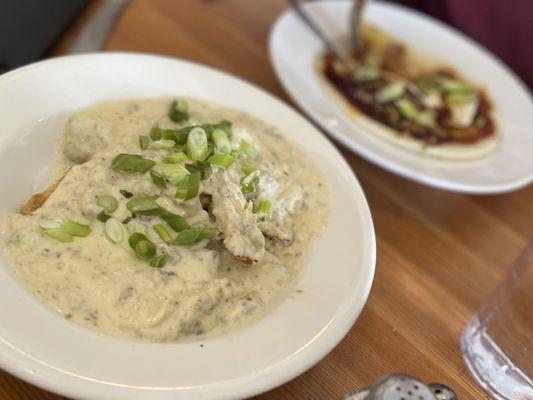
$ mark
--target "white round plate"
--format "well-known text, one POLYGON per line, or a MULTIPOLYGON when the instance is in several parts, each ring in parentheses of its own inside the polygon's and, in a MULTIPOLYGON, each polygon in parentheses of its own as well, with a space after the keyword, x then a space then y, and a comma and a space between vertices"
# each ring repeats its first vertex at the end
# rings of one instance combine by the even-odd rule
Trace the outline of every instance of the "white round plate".
MULTIPOLYGON (((472 193, 493 193, 510 191, 529 184, 533 179, 533 103, 526 88, 512 72, 491 54, 462 34, 431 18, 401 6, 377 1, 370 1, 365 11, 364 18, 416 50, 438 58, 453 66, 469 80, 486 88, 493 102, 498 127, 503 137, 499 150, 485 159, 472 161, 448 161, 430 158, 397 147, 367 132, 362 131, 353 121, 341 104, 326 91, 314 67, 314 61, 323 51, 322 44, 293 11, 287 11, 278 20, 271 31, 270 40, 270 57, 278 77, 293 100, 315 121, 335 138, 368 160, 402 176, 430 185, 449 190, 472 193)), ((347 37, 348 17, 352 1, 319 1, 305 4, 305 8, 313 18, 333 40, 342 40, 347 37)))
POLYGON ((117 399, 139 400, 154 399, 236 399, 254 395, 284 383, 309 368, 329 352, 346 334, 358 316, 367 298, 373 277, 375 262, 375 239, 371 217, 364 195, 353 173, 333 146, 309 123, 289 107, 265 92, 241 80, 202 66, 165 57, 118 53, 103 53, 53 59, 27 66, 0 76, 0 188, 0 217, 15 210, 36 188, 52 158, 55 141, 69 112, 104 100, 187 95, 213 101, 248 112, 269 123, 277 126, 310 154, 322 169, 331 187, 332 199, 331 221, 320 238, 313 242, 307 254, 304 268, 294 288, 304 291, 287 298, 259 321, 239 331, 199 342, 157 344, 129 341, 99 335, 73 324, 44 307, 13 278, 7 265, 0 261, 0 366, 23 379, 47 389, 75 398, 104 400, 117 399))

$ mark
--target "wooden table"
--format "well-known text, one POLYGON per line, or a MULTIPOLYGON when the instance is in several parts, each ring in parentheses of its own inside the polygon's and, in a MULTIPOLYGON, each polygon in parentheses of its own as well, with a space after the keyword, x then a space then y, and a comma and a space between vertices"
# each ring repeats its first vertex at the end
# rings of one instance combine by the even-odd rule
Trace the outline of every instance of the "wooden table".
MULTIPOLYGON (((362 315, 346 337, 330 354, 310 370, 287 384, 257 397, 256 399, 311 400, 340 399, 347 392, 367 386, 382 375, 397 371, 413 375, 425 382, 434 381, 445 383, 455 389, 461 399, 476 399, 487 398, 470 377, 462 363, 459 347, 459 338, 461 330, 475 310, 494 287, 533 234, 533 186, 510 194, 493 196, 468 196, 436 190, 401 178, 368 163, 337 144, 361 182, 371 208, 376 230, 378 247, 378 264, 371 294, 362 315)), ((106 50, 140 51, 170 55, 206 64, 236 75, 262 87, 285 101, 290 102, 277 80, 268 59, 267 48, 268 33, 273 22, 287 6, 284 0, 136 0, 129 5, 109 39, 106 50)), ((38 400, 62 398, 25 383, 4 372, 0 372, 0 399, 7 400, 33 399, 38 400)), ((99 0, 91 4, 83 15, 65 35, 52 54, 62 54, 88 18, 104 2, 99 0)))

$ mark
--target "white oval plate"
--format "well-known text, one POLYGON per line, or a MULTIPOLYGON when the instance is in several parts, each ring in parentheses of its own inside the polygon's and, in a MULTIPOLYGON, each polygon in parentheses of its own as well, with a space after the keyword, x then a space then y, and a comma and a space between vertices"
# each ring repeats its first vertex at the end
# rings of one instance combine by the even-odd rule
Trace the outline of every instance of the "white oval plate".
MULTIPOLYGON (((342 105, 327 93, 312 64, 323 51, 323 45, 292 10, 285 12, 274 25, 270 37, 270 58, 279 79, 291 97, 307 115, 338 140, 368 160, 395 173, 422 183, 454 191, 473 193, 493 193, 510 191, 529 184, 533 179, 533 103, 526 88, 512 72, 491 54, 462 34, 431 18, 401 6, 375 1, 368 3, 364 16, 365 20, 379 27, 415 49, 441 59, 453 66, 468 79, 486 88, 493 102, 498 126, 503 137, 501 145, 497 152, 482 160, 468 161, 448 161, 429 158, 397 147, 359 128, 345 111, 342 105)), ((352 1, 321 1, 305 4, 306 9, 332 39, 341 40, 347 36, 348 17, 352 1)))
POLYGON ((34 64, 0 76, 0 119, 2 126, 0 141, 0 217, 13 210, 34 190, 51 160, 55 142, 68 112, 105 100, 184 95, 193 96, 242 110, 278 127, 308 152, 321 167, 331 187, 332 197, 332 219, 322 236, 313 243, 306 257, 306 265, 295 286, 304 293, 288 297, 263 318, 245 329, 213 339, 187 343, 155 344, 128 341, 99 335, 72 324, 43 306, 14 280, 7 265, 0 262, 0 366, 27 381, 64 395, 81 399, 174 399, 232 399, 248 397, 282 384, 309 368, 324 356, 343 338, 358 316, 367 298, 373 277, 375 262, 375 239, 371 217, 363 192, 352 172, 335 148, 309 123, 289 107, 265 92, 241 80, 202 66, 169 58, 134 54, 107 53, 59 58, 34 64))

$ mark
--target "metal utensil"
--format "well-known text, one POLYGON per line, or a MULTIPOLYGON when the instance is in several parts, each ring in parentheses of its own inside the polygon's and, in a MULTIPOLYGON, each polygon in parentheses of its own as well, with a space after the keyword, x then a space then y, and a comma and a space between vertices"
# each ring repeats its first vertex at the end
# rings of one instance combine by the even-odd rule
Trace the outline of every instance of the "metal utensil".
POLYGON ((302 20, 318 37, 323 43, 326 48, 330 52, 338 59, 348 66, 352 66, 352 62, 346 50, 337 45, 333 42, 331 42, 327 36, 308 14, 301 5, 301 3, 297 0, 287 0, 292 6, 292 7, 302 20))
POLYGON ((74 54, 97 51, 102 49, 108 36, 118 17, 124 8, 129 2, 129 0, 108 0, 92 18, 84 28, 70 49, 68 54, 74 54))
POLYGON ((350 32, 350 37, 351 47, 358 56, 361 52, 361 28, 362 15, 366 5, 367 0, 355 0, 352 10, 350 14, 349 26, 350 32))
POLYGON ((371 388, 347 395, 343 400, 458 400, 456 394, 449 387, 439 384, 432 384, 426 385, 414 378, 410 376, 399 374, 393 374, 384 377, 377 381, 371 388))

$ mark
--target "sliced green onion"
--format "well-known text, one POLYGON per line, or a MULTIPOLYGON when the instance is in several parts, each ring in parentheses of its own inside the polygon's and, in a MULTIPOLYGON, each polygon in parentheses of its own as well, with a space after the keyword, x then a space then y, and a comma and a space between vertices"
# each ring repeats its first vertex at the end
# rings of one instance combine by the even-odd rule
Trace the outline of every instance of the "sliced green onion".
POLYGON ((168 256, 166 254, 162 254, 152 259, 154 260, 150 261, 150 266, 154 268, 161 268, 165 266, 168 260, 168 256))
POLYGON ((62 227, 61 229, 72 236, 82 237, 86 237, 87 236, 91 233, 91 229, 89 226, 82 224, 76 222, 69 219, 67 219, 63 221, 62 227))
POLYGON ((448 93, 455 92, 459 92, 470 93, 472 92, 472 88, 464 82, 454 79, 446 77, 441 76, 437 78, 437 82, 441 90, 448 93))
POLYGON ((150 139, 146 136, 141 135, 139 138, 139 144, 141 148, 141 149, 145 150, 149 147, 150 141, 150 139))
POLYGON ((200 172, 201 176, 201 179, 205 179, 209 177, 211 172, 211 170, 209 162, 205 161, 198 161, 194 163, 185 164, 185 168, 190 172, 192 173, 196 172, 200 172))
POLYGON ((188 104, 187 102, 183 100, 178 100, 180 101, 173 101, 171 104, 170 110, 168 112, 168 116, 172 121, 177 122, 181 122, 187 120, 189 117, 187 110, 188 112, 188 104))
POLYGON ((119 190, 120 194, 124 197, 128 199, 134 196, 133 195, 131 192, 130 192, 126 190, 119 190))
POLYGON ((206 133, 204 129, 199 127, 194 127, 189 133, 187 141, 187 154, 191 160, 196 161, 203 161, 208 155, 208 144, 207 137, 206 133))
POLYGON ((156 253, 156 247, 143 233, 135 232, 130 236, 128 241, 130 246, 134 251, 138 258, 146 261, 150 261, 155 257, 156 253))
POLYGON ((455 92, 449 93, 446 97, 446 102, 451 105, 462 105, 466 103, 470 103, 475 101, 477 100, 474 92, 470 91, 471 92, 466 92, 458 91, 460 92, 455 92))
POLYGON ((73 236, 61 229, 47 229, 49 230, 44 230, 45 233, 56 240, 57 240, 64 243, 69 243, 73 241, 73 236))
POLYGON ((96 217, 98 221, 105 223, 111 216, 107 214, 104 210, 103 210, 99 212, 96 217))
POLYGON ((245 164, 242 168, 242 172, 246 175, 248 175, 257 170, 258 169, 256 166, 249 164, 245 164))
POLYGON ((164 179, 162 175, 153 170, 150 170, 149 172, 152 180, 156 186, 160 187, 161 188, 166 188, 165 180, 164 179))
POLYGON ((232 136, 232 132, 231 130, 232 124, 230 121, 226 120, 221 120, 220 122, 211 125, 207 124, 212 131, 218 130, 222 130, 227 136, 227 137, 231 137, 232 136))
POLYGON ((137 213, 143 211, 151 210, 159 208, 158 204, 154 201, 157 199, 157 196, 139 195, 131 198, 126 204, 127 209, 133 213, 137 213))
POLYGON ((111 167, 114 171, 120 171, 135 172, 144 173, 154 166, 155 162, 151 160, 146 159, 139 155, 129 154, 118 154, 112 162, 111 167))
POLYGON ((220 167, 224 169, 226 169, 235 161, 235 157, 229 154, 214 154, 207 160, 210 164, 212 166, 220 167))
POLYGON ((102 207, 105 212, 108 213, 113 213, 118 207, 118 202, 113 196, 107 195, 100 195, 102 196, 97 196, 96 200, 96 204, 101 207, 102 207))
POLYGON ((239 154, 246 157, 250 158, 254 158, 256 155, 256 153, 252 146, 247 142, 247 141, 243 140, 240 143, 239 150, 239 154))
POLYGON ((160 128, 155 126, 151 128, 149 135, 150 138, 155 141, 160 140, 162 137, 162 131, 164 131, 160 128))
POLYGON ((114 218, 109 218, 105 223, 105 231, 106 235, 112 242, 117 243, 122 243, 126 238, 128 233, 126 227, 118 220, 114 218))
POLYGON ((176 164, 177 164, 181 163, 185 161, 190 161, 190 160, 184 152, 178 152, 180 153, 173 154, 168 156, 164 158, 165 163, 176 164))
POLYGON ((190 228, 182 231, 173 239, 171 243, 175 245, 191 245, 195 244, 204 239, 209 239, 215 236, 218 232, 215 228, 190 228))
POLYGON ((407 119, 412 120, 416 119, 418 115, 419 111, 415 104, 411 101, 403 98, 398 100, 394 103, 402 116, 407 119))
POLYGON ((151 169, 159 174, 168 181, 173 184, 177 184, 179 182, 184 178, 190 173, 183 165, 179 164, 158 164, 151 169))
POLYGON ((215 145, 215 152, 218 153, 226 153, 226 154, 231 152, 231 145, 227 135, 223 130, 219 129, 215 129, 212 133, 212 139, 215 145))
POLYGON ((177 189, 176 192, 175 197, 184 200, 188 200, 197 196, 198 195, 200 179, 201 179, 201 172, 196 172, 191 174, 190 174, 183 179, 176 185, 177 189))
POLYGON ((169 139, 161 139, 159 140, 150 142, 148 145, 148 149, 157 150, 168 150, 172 149, 175 145, 176 144, 173 140, 169 139))
POLYGON ((170 242, 172 239, 172 237, 170 233, 165 227, 163 224, 157 224, 153 226, 153 228, 154 230, 164 242, 170 242))
POLYGON ((249 174, 244 177, 241 181, 241 191, 246 198, 250 198, 253 194, 255 194, 257 189, 257 185, 259 181, 260 172, 259 170, 255 170, 249 174))
POLYGON ((166 213, 161 216, 162 219, 176 232, 180 232, 186 229, 190 228, 190 226, 183 217, 180 216, 175 214, 170 213, 166 213))
POLYGON ((130 216, 126 217, 124 220, 120 221, 125 225, 129 223, 134 217, 135 216, 130 216))
POLYGON ((69 243, 73 241, 72 235, 65 231, 61 222, 50 220, 46 220, 42 222, 41 221, 40 226, 44 233, 56 240, 57 240, 63 243, 69 243))
POLYGON ((161 130, 162 138, 164 139, 168 139, 173 140, 176 144, 181 145, 182 145, 186 144, 189 133, 194 127, 195 126, 191 126, 187 127, 181 128, 177 130, 173 129, 169 129, 161 130))
POLYGON ((364 66, 357 68, 353 74, 353 79, 357 82, 369 82, 377 80, 380 76, 380 72, 378 68, 374 67, 367 66, 364 66))
POLYGON ((267 221, 271 219, 272 207, 272 205, 270 201, 261 201, 257 207, 256 211, 255 212, 256 214, 258 219, 262 221, 267 221))
POLYGON ((384 87, 378 90, 375 94, 375 98, 378 103, 386 103, 395 100, 403 95, 405 91, 406 86, 404 82, 400 81, 396 81, 390 83, 384 87))
POLYGON ((420 125, 430 127, 434 127, 436 124, 435 118, 431 112, 427 111, 422 111, 424 112, 420 112, 416 118, 416 123, 417 121, 420 125))

